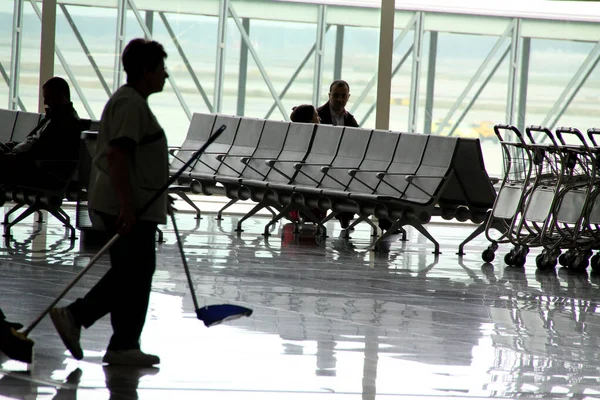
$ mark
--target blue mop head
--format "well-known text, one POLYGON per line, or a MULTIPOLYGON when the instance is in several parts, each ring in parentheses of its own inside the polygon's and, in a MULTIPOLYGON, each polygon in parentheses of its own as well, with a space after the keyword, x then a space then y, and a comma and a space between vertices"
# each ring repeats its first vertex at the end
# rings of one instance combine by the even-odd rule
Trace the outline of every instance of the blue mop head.
POLYGON ((198 319, 204 322, 204 324, 208 327, 214 326, 226 321, 232 320, 251 315, 253 311, 250 309, 240 306, 234 305, 225 304, 221 305, 211 305, 196 309, 196 314, 198 319))

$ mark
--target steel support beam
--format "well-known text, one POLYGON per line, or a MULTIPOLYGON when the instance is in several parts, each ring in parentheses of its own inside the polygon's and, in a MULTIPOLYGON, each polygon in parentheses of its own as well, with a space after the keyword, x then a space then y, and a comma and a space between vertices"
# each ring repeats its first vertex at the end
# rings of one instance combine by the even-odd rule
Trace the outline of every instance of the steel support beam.
MULTIPOLYGON (((172 75, 173 74, 169 74, 168 80, 177 98, 185 113, 190 121, 192 117, 192 114, 179 89, 172 75)), ((141 14, 137 8, 133 0, 126 0, 128 3, 129 8, 131 9, 144 33, 144 35, 150 39, 152 39, 152 34, 147 27, 143 18, 141 14)), ((164 68, 168 71, 167 67, 164 68)))
POLYGON ((67 20, 83 51, 88 59, 102 86, 106 93, 109 97, 112 95, 112 91, 109 86, 104 77, 99 67, 86 44, 81 34, 67 8, 65 4, 58 4, 63 14, 67 20))
POLYGON ((417 132, 417 126, 419 105, 420 85, 420 81, 422 66, 422 57, 424 29, 424 12, 417 12, 417 19, 414 28, 414 36, 413 61, 411 79, 411 88, 409 100, 408 132, 413 133, 417 132))
POLYGON ((343 54, 344 44, 344 37, 345 25, 336 25, 336 39, 335 44, 334 67, 334 75, 333 79, 336 80, 342 79, 343 54))
MULTIPOLYGON (((377 81, 377 73, 375 73, 367 85, 355 101, 354 100, 350 112, 355 113, 358 108, 362 103, 377 81)), ((402 30, 397 38, 395 39, 393 47, 392 52, 396 50, 402 41, 413 27, 416 22, 416 13, 402 30)))
MULTIPOLYGON (((412 53, 414 45, 411 45, 407 50, 399 62, 395 67, 392 72, 392 78, 397 74, 408 58, 412 53)), ((377 100, 371 104, 371 105, 367 111, 364 115, 359 124, 361 126, 363 126, 377 106, 377 100)))
MULTIPOLYGON (((207 94, 203 87, 199 81, 195 72, 181 45, 177 36, 173 30, 167 18, 165 13, 159 11, 159 15, 164 25, 176 48, 198 91, 201 95, 209 111, 210 112, 214 112, 213 107, 207 94)), ((176 90, 178 98, 182 95, 180 93, 176 86, 172 87, 176 90)), ((175 80, 171 81, 172 77, 170 77, 171 84, 175 85, 175 80)), ((191 118, 191 114, 187 110, 186 114, 191 118)), ((183 101, 182 96, 179 102, 183 101)), ((152 34, 150 31, 149 33, 150 37, 152 34)))
POLYGON ((326 29, 325 23, 326 15, 326 5, 319 5, 318 8, 317 27, 316 38, 316 46, 314 63, 313 84, 313 95, 312 104, 318 106, 320 103, 320 95, 322 90, 324 50, 325 35, 326 29))
POLYGON ((271 81, 248 35, 244 31, 242 23, 240 18, 233 7, 230 3, 229 7, 229 11, 242 37, 242 39, 246 44, 250 53, 270 92, 272 96, 275 100, 279 109, 283 117, 286 121, 290 119, 285 109, 273 86, 271 81))
MULTIPOLYGON (((86 99, 82 90, 78 82, 76 77, 62 53, 62 52, 57 44, 54 49, 57 56, 71 83, 82 103, 86 111, 91 119, 96 119, 93 111, 86 99)), ((34 0, 30 0, 31 5, 39 19, 42 20, 42 13, 36 1, 34 0)))
POLYGON ((519 64, 521 33, 521 19, 513 19, 513 27, 511 41, 511 50, 509 64, 509 73, 505 123, 512 125, 515 119, 515 106, 517 90, 517 84, 519 64))
MULTIPOLYGON (((8 74, 3 64, 0 61, 0 74, 8 87, 10 87, 10 79, 8 74)), ((21 110, 26 111, 25 105, 23 104, 22 100, 19 96, 17 99, 18 101, 18 105, 21 110)))
MULTIPOLYGON (((316 49, 316 42, 308 52, 303 59, 298 67, 292 75, 290 79, 286 84, 284 88, 278 96, 281 99, 283 99, 287 93, 287 92, 299 74, 307 63, 314 53, 316 49)), ((272 113, 277 107, 277 102, 275 101, 269 109, 264 119, 268 119, 272 113)), ((326 33, 330 29, 331 25, 326 25, 326 33)), ((320 106, 317 103, 316 106, 320 106)))
POLYGON ((377 90, 376 125, 376 129, 389 129, 391 89, 393 52, 394 50, 394 28, 395 6, 395 0, 382 0, 381 4, 380 23, 379 48, 378 70, 377 75, 377 90))
MULTIPOLYGON (((248 60, 248 48, 244 41, 242 42, 240 48, 240 59, 239 63, 238 84, 238 89, 237 93, 238 95, 237 102, 236 115, 240 116, 244 116, 245 110, 246 86, 247 82, 248 60)), ((251 34, 250 33, 250 18, 242 18, 242 25, 247 35, 251 34)))
POLYGON ((437 61, 438 31, 430 31, 429 36, 429 48, 428 61, 427 80, 424 121, 424 134, 431 134, 431 130, 433 118, 433 110, 435 91, 435 81, 437 61))
POLYGON ((121 62, 121 56, 123 52, 126 30, 127 0, 117 0, 117 25, 116 29, 115 52, 113 83, 113 92, 117 90, 122 84, 123 70, 121 62))
POLYGON ((598 61, 600 50, 600 41, 596 43, 596 44, 573 77, 559 96, 542 122, 541 125, 552 129, 558 120, 564 113, 566 109, 589 75, 593 70, 598 61), (570 96, 569 96, 570 91, 574 93, 570 96), (571 97, 570 101, 566 98, 571 97), (557 119, 556 116, 560 116, 557 119))
POLYGON ((20 70, 21 54, 23 31, 23 24, 24 0, 14 0, 12 36, 11 47, 11 59, 9 81, 9 97, 8 108, 12 110, 17 110, 19 94, 19 84, 20 70))
MULTIPOLYGON (((148 11, 145 11, 145 24, 149 31, 150 35, 153 35, 154 15, 154 11, 150 10, 146 10, 148 11)), ((150 40, 150 37, 146 36, 145 35, 146 40, 150 40)))
POLYGON ((527 37, 522 39, 522 49, 520 73, 518 108, 517 119, 517 128, 523 133, 525 126, 527 102, 528 86, 529 70, 531 47, 531 38, 527 37))
POLYGON ((38 92, 38 113, 45 113, 45 107, 42 88, 43 83, 54 76, 54 69, 55 57, 54 59, 56 16, 57 0, 44 0, 42 4, 42 13, 40 51, 39 89, 38 92))
POLYGON ((466 97, 477 81, 481 76, 487 67, 501 47, 504 42, 513 31, 514 23, 513 19, 501 36, 498 39, 495 44, 482 63, 474 75, 467 84, 465 88, 459 96, 457 100, 447 113, 442 122, 438 127, 435 134, 439 135, 457 110, 463 102, 466 97))
POLYGON ((484 80, 457 120, 452 127, 447 136, 452 136, 458 127, 462 122, 467 114, 473 106, 479 97, 482 92, 493 77, 501 65, 509 54, 511 48, 507 47, 505 51, 484 80))
POLYGON ((217 51, 216 58, 214 90, 213 105, 213 111, 219 114, 222 110, 222 101, 224 81, 225 66, 226 35, 229 5, 229 0, 220 0, 219 4, 219 8, 217 40, 217 51))

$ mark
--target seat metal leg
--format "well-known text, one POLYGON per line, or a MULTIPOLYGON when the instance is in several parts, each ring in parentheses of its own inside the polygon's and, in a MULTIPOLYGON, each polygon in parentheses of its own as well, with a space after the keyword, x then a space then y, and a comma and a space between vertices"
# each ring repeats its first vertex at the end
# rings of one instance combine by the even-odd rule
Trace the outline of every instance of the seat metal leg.
POLYGON ((388 237, 392 235, 392 233, 399 229, 404 225, 406 224, 406 221, 402 220, 395 220, 397 221, 393 222, 389 229, 382 233, 382 234, 375 242, 371 247, 372 252, 373 251, 379 251, 380 246, 379 245, 380 243, 388 237))
POLYGON ((33 206, 30 206, 14 220, 5 226, 5 236, 10 236, 10 231, 12 227, 13 226, 20 222, 37 211, 37 208, 33 206))
POLYGON ((435 248, 433 254, 437 255, 442 253, 439 250, 439 244, 433 237, 425 228, 423 225, 417 222, 410 222, 409 224, 419 231, 419 232, 433 243, 435 248))
POLYGON ((335 212, 333 211, 326 216, 322 221, 321 220, 322 224, 324 224, 330 220, 334 218, 339 214, 339 212, 335 212))
POLYGON ((222 220, 222 214, 224 210, 225 210, 240 200, 238 199, 231 199, 227 204, 218 211, 217 215, 216 220, 222 220))
MULTIPOLYGON (((269 229, 272 226, 280 220, 280 219, 288 217, 290 211, 291 211, 296 208, 293 204, 290 204, 282 208, 279 213, 272 218, 270 222, 265 225, 264 229, 263 236, 267 237, 270 236, 269 229)), ((293 222, 295 227, 294 232, 295 233, 297 233, 297 224, 295 221, 291 221, 293 222)))
POLYGON ((243 222, 254 215, 259 211, 264 208, 268 206, 266 201, 261 201, 255 206, 245 215, 238 221, 237 226, 235 230, 237 232, 243 232, 242 225, 243 222))
POLYGON ((462 242, 460 244, 458 248, 458 252, 456 254, 461 256, 465 255, 464 250, 464 246, 468 243, 473 240, 484 232, 486 228, 487 223, 482 223, 462 242))
POLYGON ((14 213, 25 205, 24 203, 19 203, 21 204, 17 204, 10 209, 5 215, 4 221, 3 223, 4 225, 8 225, 9 223, 9 217, 14 213))
POLYGON ((196 219, 201 219, 201 211, 197 205, 193 202, 185 192, 179 190, 175 190, 171 192, 169 192, 175 194, 178 196, 194 209, 196 212, 196 219))
POLYGON ((50 213, 52 215, 62 223, 70 234, 69 236, 72 241, 76 239, 76 235, 75 228, 71 225, 70 221, 70 217, 60 208, 53 210, 48 210, 50 213))

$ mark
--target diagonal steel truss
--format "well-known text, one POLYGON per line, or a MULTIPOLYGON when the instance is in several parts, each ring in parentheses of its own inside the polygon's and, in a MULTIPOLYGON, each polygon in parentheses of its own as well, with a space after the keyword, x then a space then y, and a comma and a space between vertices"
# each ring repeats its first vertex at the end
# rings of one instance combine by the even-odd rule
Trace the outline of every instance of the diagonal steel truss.
MULTIPOLYGON (((334 60, 334 78, 339 78, 343 69, 343 58, 345 27, 338 22, 328 23, 327 5, 315 4, 315 41, 281 90, 277 91, 250 37, 249 31, 251 18, 241 18, 230 0, 219 0, 219 20, 216 71, 212 102, 206 89, 207 84, 201 82, 169 21, 167 12, 146 10, 146 20, 138 9, 135 0, 117 0, 117 29, 115 33, 115 65, 112 82, 106 79, 73 18, 67 5, 62 2, 58 5, 95 74, 107 97, 122 83, 123 76, 118 57, 124 46, 127 11, 132 11, 147 38, 152 38, 152 15, 156 12, 174 44, 197 91, 209 112, 220 112, 222 107, 227 35, 227 21, 233 22, 240 34, 242 41, 239 76, 238 111, 243 113, 245 109, 248 53, 254 61, 273 100, 272 106, 267 110, 265 118, 271 118, 276 109, 284 119, 289 118, 282 101, 301 72, 312 58, 314 65, 312 102, 318 105, 323 84, 324 65, 329 56, 334 60), (336 29, 335 52, 330 55, 325 52, 325 38, 333 25, 336 29)), ((475 106, 482 91, 503 65, 508 64, 507 98, 505 116, 507 122, 523 125, 526 118, 526 108, 531 38, 522 36, 520 18, 506 18, 508 25, 479 67, 455 100, 434 133, 438 134, 449 128, 448 135, 453 135, 470 110, 475 106), (456 122, 450 123, 460 109, 456 122)), ((430 133, 434 104, 438 32, 429 30, 429 48, 425 49, 425 23, 427 16, 425 12, 416 11, 394 41, 394 51, 410 31, 414 33, 413 42, 394 67, 392 77, 406 64, 406 60, 412 55, 410 101, 407 131, 421 131, 418 117, 420 109, 420 97, 424 97, 425 119, 422 124, 424 132, 430 133), (427 86, 423 92, 419 87, 421 71, 427 67, 427 86), (423 63, 427 51, 427 64, 423 63)), ((0 75, 9 89, 8 108, 26 110, 19 92, 19 83, 23 26, 23 16, 25 0, 14 0, 10 66, 6 68, 0 62, 0 75)), ((543 121, 543 125, 553 128, 568 109, 600 61, 600 40, 556 99, 543 121)), ((90 118, 97 118, 76 76, 59 48, 56 44, 55 53, 90 118)), ((375 87, 378 78, 375 74, 351 105, 351 112, 355 112, 369 96, 375 87)), ((169 82, 184 112, 190 119, 192 113, 175 79, 171 75, 169 82)), ((376 107, 377 103, 371 103, 360 123, 366 123, 376 107)), ((40 1, 28 0, 36 14, 41 21, 40 1)))

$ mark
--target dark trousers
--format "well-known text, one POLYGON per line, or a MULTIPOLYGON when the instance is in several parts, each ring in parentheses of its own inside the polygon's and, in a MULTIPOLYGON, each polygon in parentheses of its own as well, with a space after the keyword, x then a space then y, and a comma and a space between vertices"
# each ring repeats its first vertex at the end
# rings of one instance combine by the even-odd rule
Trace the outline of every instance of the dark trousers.
MULTIPOLYGON (((87 328, 94 324, 97 320, 110 313, 113 333, 107 350, 118 350, 139 349, 139 340, 145 323, 152 283, 152 278, 156 267, 155 244, 155 235, 157 224, 153 222, 138 221, 131 232, 127 235, 120 238, 110 249, 111 268, 84 298, 76 300, 69 308, 77 322, 87 328)), ((116 217, 100 214, 109 238, 116 233, 116 217)))
POLYGON ((34 161, 19 155, 9 155, 0 153, 0 185, 17 185, 36 186, 37 183, 44 182, 47 177, 44 171, 37 167, 34 161))

